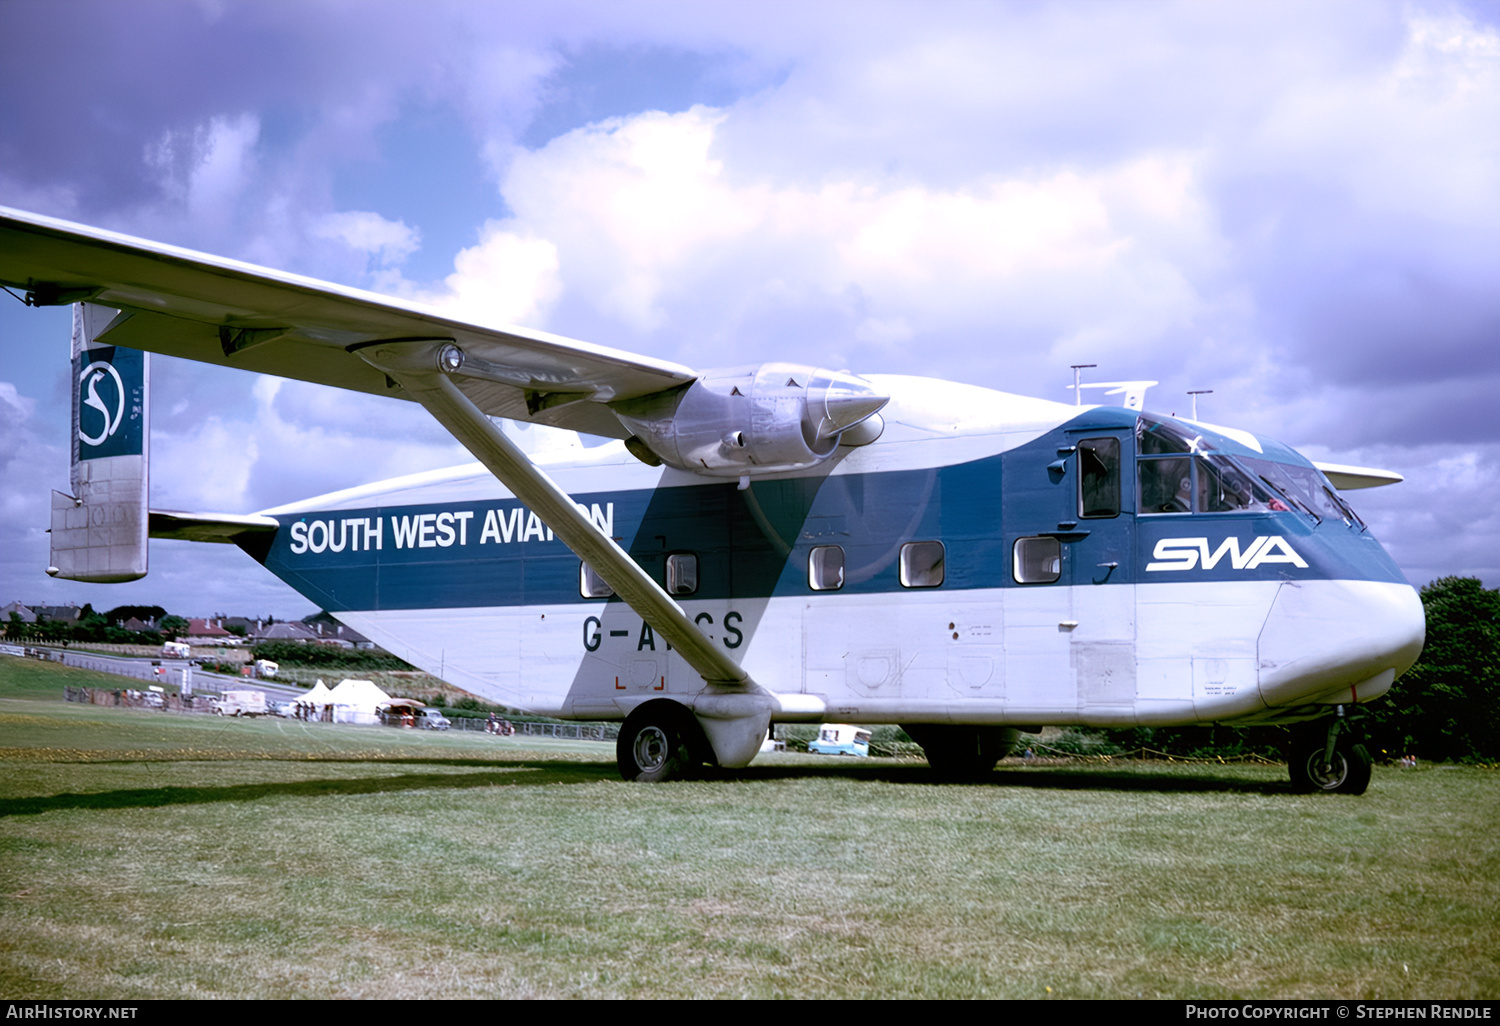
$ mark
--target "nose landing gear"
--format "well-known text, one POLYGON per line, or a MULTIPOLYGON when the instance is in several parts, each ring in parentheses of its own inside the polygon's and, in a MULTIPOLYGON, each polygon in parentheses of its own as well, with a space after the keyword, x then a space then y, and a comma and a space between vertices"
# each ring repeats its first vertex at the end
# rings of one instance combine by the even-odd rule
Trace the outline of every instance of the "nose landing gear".
POLYGON ((1339 705, 1336 718, 1330 723, 1312 723, 1295 730, 1287 754, 1292 785, 1296 791, 1359 795, 1365 793, 1371 778, 1372 759, 1363 743, 1358 743, 1350 731, 1343 707, 1339 705))

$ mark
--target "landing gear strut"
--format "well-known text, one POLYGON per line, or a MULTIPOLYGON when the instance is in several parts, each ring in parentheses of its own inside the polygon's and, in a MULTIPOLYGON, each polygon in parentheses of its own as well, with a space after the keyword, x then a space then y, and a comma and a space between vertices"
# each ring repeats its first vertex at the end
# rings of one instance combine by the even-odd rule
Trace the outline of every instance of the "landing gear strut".
POLYGON ((953 781, 980 781, 992 771, 996 763, 1010 752, 1019 734, 1018 729, 1007 727, 954 725, 950 724, 909 724, 903 726, 909 736, 921 746, 932 769, 941 779, 953 781))
POLYGON ((647 703, 634 710, 623 723, 617 741, 617 765, 622 776, 626 781, 661 782, 689 777, 694 774, 702 763, 711 759, 711 750, 701 729, 690 711, 676 702, 661 700, 647 703))
POLYGON ((1317 792, 1359 795, 1365 793, 1371 778, 1372 759, 1364 745, 1356 742, 1350 731, 1343 707, 1339 705, 1336 718, 1330 723, 1312 723, 1295 730, 1287 754, 1290 776, 1294 789, 1304 792, 1317 792))

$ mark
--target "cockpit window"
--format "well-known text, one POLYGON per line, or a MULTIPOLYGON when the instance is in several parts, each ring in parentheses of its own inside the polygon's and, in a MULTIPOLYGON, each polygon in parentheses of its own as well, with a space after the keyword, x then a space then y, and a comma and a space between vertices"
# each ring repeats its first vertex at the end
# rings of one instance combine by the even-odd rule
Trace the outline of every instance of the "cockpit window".
POLYGON ((1144 458, 1138 461, 1141 513, 1198 513, 1283 511, 1293 508, 1292 500, 1284 498, 1277 488, 1227 456, 1217 453, 1207 453, 1193 457, 1179 456, 1144 458))
POLYGON ((1194 437, 1185 433, 1179 426, 1142 416, 1138 419, 1136 428, 1138 452, 1142 456, 1202 451, 1203 447, 1201 436, 1194 437))
POLYGON ((1082 518, 1106 518, 1118 516, 1121 510, 1121 447, 1119 439, 1112 437, 1081 439, 1077 447, 1079 458, 1079 513, 1082 518))
POLYGON ((1197 510, 1204 512, 1260 511, 1285 511, 1291 507, 1275 495, 1260 481, 1229 459, 1212 453, 1199 461, 1197 487, 1197 510))
POLYGON ((1139 485, 1139 509, 1141 513, 1186 513, 1192 511, 1192 482, 1191 459, 1187 457, 1166 457, 1151 459, 1141 459, 1137 462, 1139 485))
POLYGON ((1242 457, 1238 460, 1262 480, 1290 497, 1302 509, 1320 520, 1326 517, 1333 517, 1364 528, 1364 524, 1350 506, 1340 498, 1316 468, 1291 465, 1260 459, 1242 457))

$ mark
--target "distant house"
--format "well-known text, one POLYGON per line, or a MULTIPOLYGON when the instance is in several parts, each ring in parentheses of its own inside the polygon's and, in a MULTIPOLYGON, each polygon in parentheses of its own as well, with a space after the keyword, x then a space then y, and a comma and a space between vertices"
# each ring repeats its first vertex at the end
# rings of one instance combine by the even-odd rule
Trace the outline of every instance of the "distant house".
POLYGON ((279 622, 265 626, 252 636, 253 642, 316 642, 320 640, 317 633, 302 623, 279 622))
POLYGON ((38 620, 36 613, 30 608, 17 601, 0 608, 0 623, 9 622, 11 614, 15 613, 22 623, 34 623, 38 620))
POLYGON ((75 623, 78 619, 82 607, 69 605, 57 606, 33 605, 31 609, 36 615, 36 622, 46 622, 75 623))
POLYGON ((144 622, 135 617, 131 617, 120 624, 119 626, 126 630, 137 632, 152 631, 156 629, 154 624, 144 622))
POLYGON ((206 646, 232 644, 237 643, 239 639, 221 626, 215 620, 193 618, 189 620, 189 627, 181 639, 190 645, 206 646))
POLYGON ((234 616, 235 617, 225 617, 219 620, 220 625, 232 632, 237 628, 242 629, 245 636, 249 637, 253 636, 265 626, 265 620, 234 616))
POLYGON ((353 647, 359 649, 371 649, 375 647, 372 641, 354 629, 340 622, 325 610, 303 619, 302 623, 316 632, 319 638, 326 642, 334 642, 346 647, 353 647))

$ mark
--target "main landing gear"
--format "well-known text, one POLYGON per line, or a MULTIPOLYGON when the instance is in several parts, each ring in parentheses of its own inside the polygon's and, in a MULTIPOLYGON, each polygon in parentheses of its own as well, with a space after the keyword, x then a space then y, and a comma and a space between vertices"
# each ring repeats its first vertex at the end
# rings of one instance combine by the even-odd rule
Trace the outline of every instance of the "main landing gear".
POLYGON ((668 700, 656 700, 634 709, 622 725, 617 741, 617 765, 622 776, 626 781, 659 782, 687 778, 697 773, 701 765, 713 759, 712 749, 692 713, 679 703, 668 700))
POLYGON ((1371 778, 1372 758, 1364 745, 1356 742, 1344 713, 1343 707, 1339 705, 1336 718, 1331 722, 1310 723, 1294 729, 1287 753, 1290 776, 1294 789, 1303 792, 1317 792, 1359 795, 1365 793, 1371 778))
POLYGON ((973 726, 949 724, 906 724, 903 730, 922 747, 930 766, 940 779, 958 782, 969 782, 981 780, 992 771, 997 762, 1011 751, 1020 732, 1014 727, 973 726))

